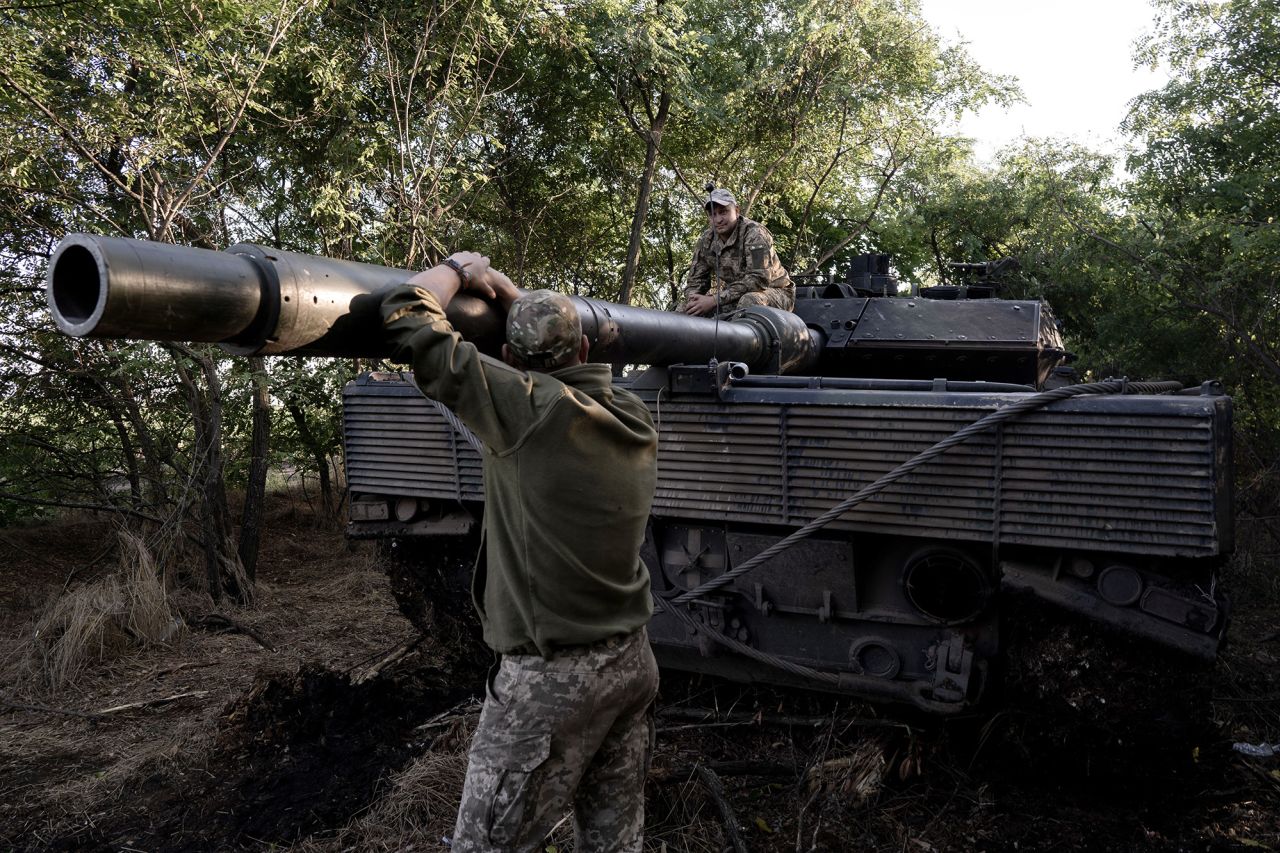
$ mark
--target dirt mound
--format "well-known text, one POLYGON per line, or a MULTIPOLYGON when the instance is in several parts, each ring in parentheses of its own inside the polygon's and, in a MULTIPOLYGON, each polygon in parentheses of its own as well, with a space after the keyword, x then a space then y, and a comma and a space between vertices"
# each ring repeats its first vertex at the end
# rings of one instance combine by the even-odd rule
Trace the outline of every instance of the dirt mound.
POLYGON ((477 680, 458 681, 436 669, 417 669, 353 684, 349 675, 309 664, 296 673, 259 676, 250 690, 225 708, 222 725, 208 753, 189 765, 147 780, 126 799, 147 805, 145 814, 131 809, 111 816, 87 831, 55 841, 52 850, 112 850, 126 848, 154 850, 227 849, 289 844, 318 831, 342 826, 379 796, 381 783, 432 744, 430 733, 415 737, 415 726, 471 696, 477 680))
POLYGON ((371 801, 382 778, 401 768, 412 755, 430 744, 413 738, 414 727, 472 694, 477 682, 452 683, 437 671, 424 669, 354 685, 345 674, 310 666, 292 676, 264 678, 228 709, 227 723, 209 769, 224 780, 221 807, 206 817, 220 836, 232 842, 247 838, 276 843, 291 842, 318 829, 340 825, 371 801))
POLYGON ((979 821, 977 812, 965 818, 972 825, 986 824, 983 835, 1025 850, 1082 849, 1167 850, 1190 842, 1205 850, 1202 831, 1213 823, 1213 811, 1222 800, 1216 796, 1242 782, 1246 772, 1232 756, 1212 712, 1213 670, 1174 653, 1080 620, 1067 620, 1032 601, 1020 601, 1006 637, 1008 652, 1001 693, 992 704, 990 717, 955 728, 947 743, 948 762, 985 787, 987 821, 979 821))

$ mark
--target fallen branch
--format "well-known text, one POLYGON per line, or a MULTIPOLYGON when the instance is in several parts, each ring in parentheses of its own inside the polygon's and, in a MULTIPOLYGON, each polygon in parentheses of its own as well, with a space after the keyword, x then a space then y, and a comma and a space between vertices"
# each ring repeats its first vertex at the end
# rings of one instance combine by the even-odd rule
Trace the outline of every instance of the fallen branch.
POLYGON ((389 653, 380 660, 352 677, 351 683, 356 686, 372 679, 389 666, 403 659, 415 651, 424 638, 423 635, 416 635, 399 644, 389 653))
MULTIPOLYGON (((800 775, 799 769, 791 765, 777 762, 741 760, 734 761, 706 762, 703 766, 721 776, 748 776, 795 779, 800 775)), ((665 768, 652 768, 649 778, 657 784, 684 783, 695 771, 694 767, 685 765, 669 769, 665 768)))
POLYGON ((89 712, 79 711, 36 704, 15 703, 5 698, 0 698, 0 706, 14 709, 57 714, 82 718, 95 722, 108 715, 150 706, 165 704, 186 698, 202 697, 208 694, 207 690, 182 693, 160 698, 129 703, 89 712))
POLYGON ((704 765, 700 764, 695 767, 695 773, 706 789, 719 810, 723 819, 730 844, 735 853, 747 853, 747 847, 741 835, 741 831, 735 814, 725 795, 723 786, 715 772, 704 765))
POLYGON ((744 776, 795 777, 799 775, 798 769, 793 765, 777 762, 765 762, 745 760, 709 762, 704 766, 720 775, 737 776, 744 776))
POLYGON ((93 712, 93 716, 102 716, 157 705, 165 704, 186 698, 195 698, 202 697, 208 694, 209 690, 202 690, 182 693, 160 698, 128 703, 103 709, 93 712))
POLYGON ((187 621, 189 625, 212 631, 231 633, 241 633, 253 639, 262 647, 270 651, 275 651, 275 647, 268 641, 253 629, 222 614, 216 613, 210 613, 187 621))
POLYGON ((454 706, 438 713, 430 719, 415 727, 414 732, 450 724, 456 720, 465 718, 480 711, 481 705, 479 701, 473 698, 468 698, 454 706), (459 712, 461 708, 468 706, 473 706, 469 711, 459 712))
POLYGON ((151 670, 143 674, 142 678, 153 679, 157 678, 190 668, 204 668, 217 665, 222 661, 187 661, 163 669, 155 670, 151 670))

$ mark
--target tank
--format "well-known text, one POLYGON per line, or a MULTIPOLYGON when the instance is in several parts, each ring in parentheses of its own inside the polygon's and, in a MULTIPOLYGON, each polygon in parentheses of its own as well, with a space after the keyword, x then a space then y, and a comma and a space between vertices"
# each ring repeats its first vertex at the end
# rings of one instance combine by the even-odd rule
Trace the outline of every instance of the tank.
MULTIPOLYGON (((1008 264, 963 265, 955 283, 902 294, 885 255, 856 258, 842 278, 800 281, 794 313, 758 307, 719 321, 574 297, 595 359, 615 364, 616 381, 645 400, 659 429, 658 484, 643 555, 653 578, 655 612, 648 631, 661 665, 734 679, 824 690, 906 705, 937 715, 956 714, 982 701, 1004 652, 1002 617, 1032 598, 1061 614, 1207 662, 1215 657, 1228 617, 1215 577, 1232 544, 1231 401, 1216 383, 1073 382, 1057 326, 1043 302, 1000 298, 999 281, 1008 264)), ((408 278, 408 272, 239 246, 223 253, 73 234, 49 267, 50 306, 61 329, 73 334, 216 341, 233 351, 379 356, 386 352, 375 314, 379 292, 408 278)), ((350 536, 381 540, 406 574, 394 584, 407 613, 459 611, 483 514, 481 446, 448 411, 426 399, 400 373, 366 373, 343 389, 350 536)), ((502 325, 483 302, 458 299, 449 313, 457 328, 491 352, 502 325)))
MULTIPOLYGON (((1219 563, 1232 546, 1231 401, 1213 381, 1188 389, 1114 381, 1109 393, 1070 395, 1033 408, 953 446, 723 586, 707 588, 934 446, 986 417, 1035 400, 1071 376, 1059 334, 1048 308, 1037 301, 999 299, 989 276, 968 271, 969 283, 899 295, 885 257, 862 258, 845 280, 801 285, 794 313, 810 332, 815 356, 792 373, 720 359, 637 368, 614 380, 645 400, 659 429, 658 482, 644 557, 653 578, 656 610, 648 630, 661 666, 746 681, 833 691, 950 716, 981 702, 1003 657, 1002 617, 1034 597, 1065 619, 1084 619, 1203 661, 1214 659, 1226 622, 1226 607, 1214 584, 1219 563)), ((410 563, 427 561, 478 531, 483 512, 481 457, 462 429, 395 372, 358 377, 343 393, 351 536, 384 538, 410 563)))

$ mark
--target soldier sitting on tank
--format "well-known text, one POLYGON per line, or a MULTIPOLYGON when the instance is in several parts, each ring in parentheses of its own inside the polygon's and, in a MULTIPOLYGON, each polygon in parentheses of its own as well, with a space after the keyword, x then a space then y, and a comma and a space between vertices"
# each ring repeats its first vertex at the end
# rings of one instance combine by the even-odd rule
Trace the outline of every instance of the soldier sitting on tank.
POLYGON ((705 204, 710 227, 701 235, 695 247, 685 289, 686 301, 680 309, 685 314, 705 316, 722 316, 756 304, 790 311, 794 309, 794 286, 774 249, 772 235, 763 225, 740 215, 735 197, 725 188, 714 188, 705 204))
POLYGON ((644 629, 651 615, 650 577, 639 555, 656 483, 657 433, 645 404, 631 392, 612 385, 608 364, 586 364, 590 347, 571 299, 545 289, 522 295, 483 256, 465 251, 418 275, 383 298, 382 313, 396 357, 410 363, 422 393, 448 406, 484 442, 484 549, 474 573, 473 594, 487 644, 500 655, 471 745, 467 774, 452 844, 452 851, 541 851, 547 835, 572 805, 577 851, 642 851, 644 787, 653 735, 651 705, 657 693, 658 670, 644 629), (507 316, 503 361, 482 355, 451 328, 444 312, 459 289, 494 301, 507 316))

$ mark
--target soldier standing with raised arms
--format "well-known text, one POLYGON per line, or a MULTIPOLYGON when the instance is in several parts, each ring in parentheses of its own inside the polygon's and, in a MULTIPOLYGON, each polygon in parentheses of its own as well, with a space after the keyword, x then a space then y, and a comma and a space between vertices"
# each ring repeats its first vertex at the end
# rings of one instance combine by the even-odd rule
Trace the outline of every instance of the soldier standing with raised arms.
POLYGON ((536 851, 570 804, 575 810, 575 851, 641 851, 644 816, 644 789, 653 739, 652 708, 659 676, 644 628, 651 614, 650 577, 639 555, 656 482, 657 435, 645 404, 629 392, 612 386, 609 366, 586 363, 589 346, 571 299, 544 289, 520 296, 509 279, 478 254, 466 252, 416 276, 384 297, 381 312, 399 358, 410 363, 423 394, 450 407, 484 443, 484 545, 474 574, 473 593, 488 646, 501 655, 470 750, 468 771, 452 845, 454 851, 536 851), (508 313, 503 362, 483 355, 456 333, 445 318, 445 308, 460 289, 495 301, 508 313))
POLYGON ((735 198, 727 189, 708 186, 709 196, 705 204, 709 225, 696 243, 684 293, 687 300, 679 310, 690 315, 722 315, 753 305, 763 305, 790 311, 794 309, 794 286, 774 249, 772 236, 763 225, 740 215, 735 198))

